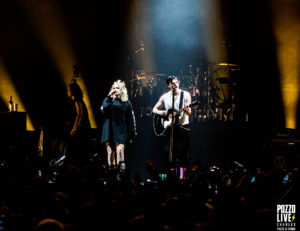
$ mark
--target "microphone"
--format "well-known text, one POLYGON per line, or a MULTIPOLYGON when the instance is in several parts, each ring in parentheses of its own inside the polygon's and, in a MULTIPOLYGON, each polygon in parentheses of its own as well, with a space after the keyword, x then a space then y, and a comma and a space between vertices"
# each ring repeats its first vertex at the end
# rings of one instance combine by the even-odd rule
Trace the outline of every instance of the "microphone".
POLYGON ((172 88, 173 90, 177 89, 177 86, 173 84, 172 88))
POLYGON ((118 91, 114 90, 108 94, 109 97, 116 93, 118 91))

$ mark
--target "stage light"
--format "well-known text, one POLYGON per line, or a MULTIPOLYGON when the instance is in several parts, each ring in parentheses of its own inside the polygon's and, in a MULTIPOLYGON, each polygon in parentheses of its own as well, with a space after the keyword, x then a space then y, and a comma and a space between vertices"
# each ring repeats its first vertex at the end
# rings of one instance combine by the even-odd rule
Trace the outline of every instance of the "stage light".
MULTIPOLYGON (((18 104, 18 111, 21 112, 26 112, 26 110, 25 106, 16 89, 8 73, 5 68, 1 59, 0 60, 0 96, 4 102, 7 102, 7 106, 10 96, 14 97, 13 98, 13 102, 16 104, 18 104)), ((29 114, 27 113, 26 125, 26 129, 29 130, 35 130, 35 129, 30 118, 29 114)))
POLYGON ((299 3, 296 1, 291 1, 277 0, 272 4, 273 16, 273 27, 276 43, 279 70, 280 74, 280 78, 281 92, 284 106, 285 122, 285 127, 288 128, 295 129, 296 127, 297 105, 298 107, 300 76, 299 77, 300 71, 299 67, 300 63, 300 19, 298 9, 299 3))

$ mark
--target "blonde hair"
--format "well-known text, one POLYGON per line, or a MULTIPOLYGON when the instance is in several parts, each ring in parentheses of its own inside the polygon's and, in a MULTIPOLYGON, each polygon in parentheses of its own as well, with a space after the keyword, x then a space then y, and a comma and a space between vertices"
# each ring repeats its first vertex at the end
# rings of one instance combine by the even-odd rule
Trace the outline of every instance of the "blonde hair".
POLYGON ((122 102, 128 101, 128 95, 126 86, 124 81, 118 80, 114 82, 111 88, 112 91, 112 88, 116 85, 118 85, 120 87, 121 93, 121 97, 120 97, 122 102))

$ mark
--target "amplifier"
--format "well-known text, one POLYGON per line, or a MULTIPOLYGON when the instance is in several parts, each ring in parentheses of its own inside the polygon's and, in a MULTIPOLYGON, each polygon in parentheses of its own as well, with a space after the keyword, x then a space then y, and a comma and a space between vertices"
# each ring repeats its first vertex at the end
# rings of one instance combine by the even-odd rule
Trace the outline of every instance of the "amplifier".
POLYGON ((300 152, 300 134, 298 130, 294 129, 274 129, 266 131, 265 136, 265 144, 264 161, 266 169, 285 169, 287 170, 295 168, 299 168, 300 152))

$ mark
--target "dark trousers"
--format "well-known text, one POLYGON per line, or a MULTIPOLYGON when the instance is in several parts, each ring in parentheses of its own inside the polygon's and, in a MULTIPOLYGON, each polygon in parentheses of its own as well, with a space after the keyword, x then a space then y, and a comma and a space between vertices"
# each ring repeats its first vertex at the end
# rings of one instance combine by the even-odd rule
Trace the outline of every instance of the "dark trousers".
MULTIPOLYGON (((173 136, 173 149, 172 162, 170 162, 170 167, 187 167, 189 157, 190 149, 190 132, 189 125, 179 126, 175 125, 174 127, 173 136)), ((170 129, 171 131, 170 127, 166 135, 165 149, 166 155, 168 155, 169 157, 170 151, 170 129)))

